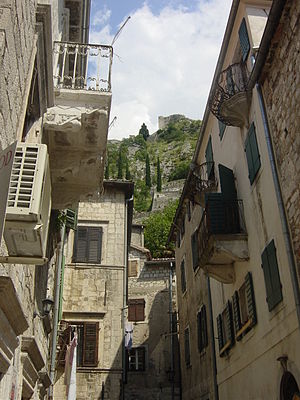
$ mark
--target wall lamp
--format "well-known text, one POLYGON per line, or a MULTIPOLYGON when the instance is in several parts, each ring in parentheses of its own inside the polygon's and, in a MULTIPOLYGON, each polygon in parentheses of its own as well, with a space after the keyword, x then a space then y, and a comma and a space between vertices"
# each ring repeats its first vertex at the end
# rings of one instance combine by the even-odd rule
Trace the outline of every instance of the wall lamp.
POLYGON ((33 316, 34 319, 37 316, 42 319, 49 315, 50 312, 54 304, 54 301, 50 298, 46 298, 42 300, 43 311, 43 315, 41 315, 36 311, 34 311, 33 316))

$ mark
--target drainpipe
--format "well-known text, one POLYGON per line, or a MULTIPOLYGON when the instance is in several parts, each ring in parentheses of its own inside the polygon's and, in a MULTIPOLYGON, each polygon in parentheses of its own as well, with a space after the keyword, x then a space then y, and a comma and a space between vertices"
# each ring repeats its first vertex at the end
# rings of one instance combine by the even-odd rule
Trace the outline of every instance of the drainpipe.
POLYGON ((51 382, 49 389, 49 400, 53 400, 53 390, 55 374, 56 351, 57 343, 58 322, 59 310, 60 289, 61 279, 60 281, 62 266, 62 260, 64 248, 65 234, 65 230, 66 228, 64 223, 61 228, 60 232, 61 240, 57 246, 57 250, 58 256, 57 254, 56 280, 54 300, 53 319, 52 343, 51 350, 50 378, 51 382))
POLYGON ((216 360, 215 339, 213 321, 213 317, 212 300, 211 296, 210 279, 208 275, 206 278, 207 281, 208 297, 209 319, 211 335, 210 335, 212 351, 212 360, 213 376, 214 394, 214 398, 215 400, 219 400, 218 386, 217 381, 217 371, 216 360))
POLYGON ((174 373, 174 341, 173 336, 174 338, 173 325, 173 313, 172 302, 173 292, 172 288, 173 276, 173 262, 170 262, 169 281, 169 311, 170 331, 170 352, 171 372, 170 377, 171 375, 171 400, 174 400, 174 383, 175 378, 174 373))
POLYGON ((292 284, 296 307, 296 311, 299 325, 300 327, 300 293, 295 260, 294 255, 292 242, 289 230, 287 217, 283 202, 278 173, 275 162, 274 151, 272 144, 270 135, 270 131, 263 97, 260 85, 257 83, 256 85, 258 96, 261 113, 264 127, 265 137, 267 145, 269 159, 271 166, 272 175, 276 193, 277 203, 278 204, 284 239, 288 258, 288 262, 292 284))
POLYGON ((133 195, 130 199, 125 199, 124 222, 124 258, 123 281, 123 296, 122 319, 123 331, 122 348, 122 371, 123 369, 122 378, 122 399, 124 400, 124 394, 125 384, 127 380, 126 361, 125 337, 125 317, 127 306, 127 279, 128 257, 128 247, 127 243, 128 239, 128 224, 127 220, 128 216, 128 203, 133 200, 133 195))

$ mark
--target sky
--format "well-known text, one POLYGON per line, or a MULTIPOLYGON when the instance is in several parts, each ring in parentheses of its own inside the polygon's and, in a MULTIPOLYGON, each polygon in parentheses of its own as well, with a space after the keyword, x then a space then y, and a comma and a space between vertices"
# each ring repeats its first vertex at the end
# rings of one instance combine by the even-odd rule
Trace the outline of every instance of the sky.
POLYGON ((92 0, 90 28, 90 43, 111 44, 116 34, 129 15, 129 20, 114 43, 114 55, 112 71, 112 104, 110 122, 116 117, 109 130, 108 139, 118 139, 138 134, 142 122, 146 124, 151 134, 158 129, 158 115, 183 114, 190 119, 202 119, 229 13, 232 0, 92 0))

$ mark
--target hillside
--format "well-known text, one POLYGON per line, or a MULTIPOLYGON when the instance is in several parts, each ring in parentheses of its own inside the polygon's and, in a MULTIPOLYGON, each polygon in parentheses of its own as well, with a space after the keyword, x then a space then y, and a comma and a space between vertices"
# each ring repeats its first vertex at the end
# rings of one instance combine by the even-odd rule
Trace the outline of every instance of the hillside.
POLYGON ((132 179, 135 183, 135 202, 134 207, 137 212, 147 211, 151 208, 153 196, 155 200, 156 208, 160 208, 158 199, 165 197, 174 199, 178 197, 183 184, 183 180, 187 174, 201 126, 201 121, 197 120, 192 120, 181 116, 179 120, 170 123, 145 139, 141 132, 124 139, 122 141, 112 140, 108 140, 108 152, 106 172, 106 178, 132 179), (156 194, 157 182, 157 165, 159 157, 161 176, 161 191, 158 196, 156 194), (150 170, 150 183, 148 175, 148 180, 146 185, 146 160, 148 154, 150 170))

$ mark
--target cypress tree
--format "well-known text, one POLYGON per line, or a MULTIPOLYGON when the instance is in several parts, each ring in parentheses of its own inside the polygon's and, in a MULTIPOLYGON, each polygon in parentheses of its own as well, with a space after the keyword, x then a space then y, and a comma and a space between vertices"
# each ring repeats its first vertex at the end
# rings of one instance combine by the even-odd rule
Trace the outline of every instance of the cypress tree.
POLYGON ((126 162, 126 174, 125 176, 126 180, 130 180, 132 179, 129 168, 128 161, 127 159, 126 162))
POLYGON ((149 131, 145 123, 143 123, 139 131, 139 135, 142 135, 145 141, 147 141, 147 139, 149 136, 149 131))
POLYGON ((161 176, 160 161, 158 156, 157 161, 157 191, 160 192, 161 192, 162 187, 161 176))
POLYGON ((151 177, 150 164, 149 155, 147 152, 146 159, 146 169, 145 182, 147 187, 151 188, 151 177))
POLYGON ((122 153, 121 148, 120 146, 119 153, 117 163, 118 172, 117 177, 117 179, 123 179, 123 166, 122 153))

